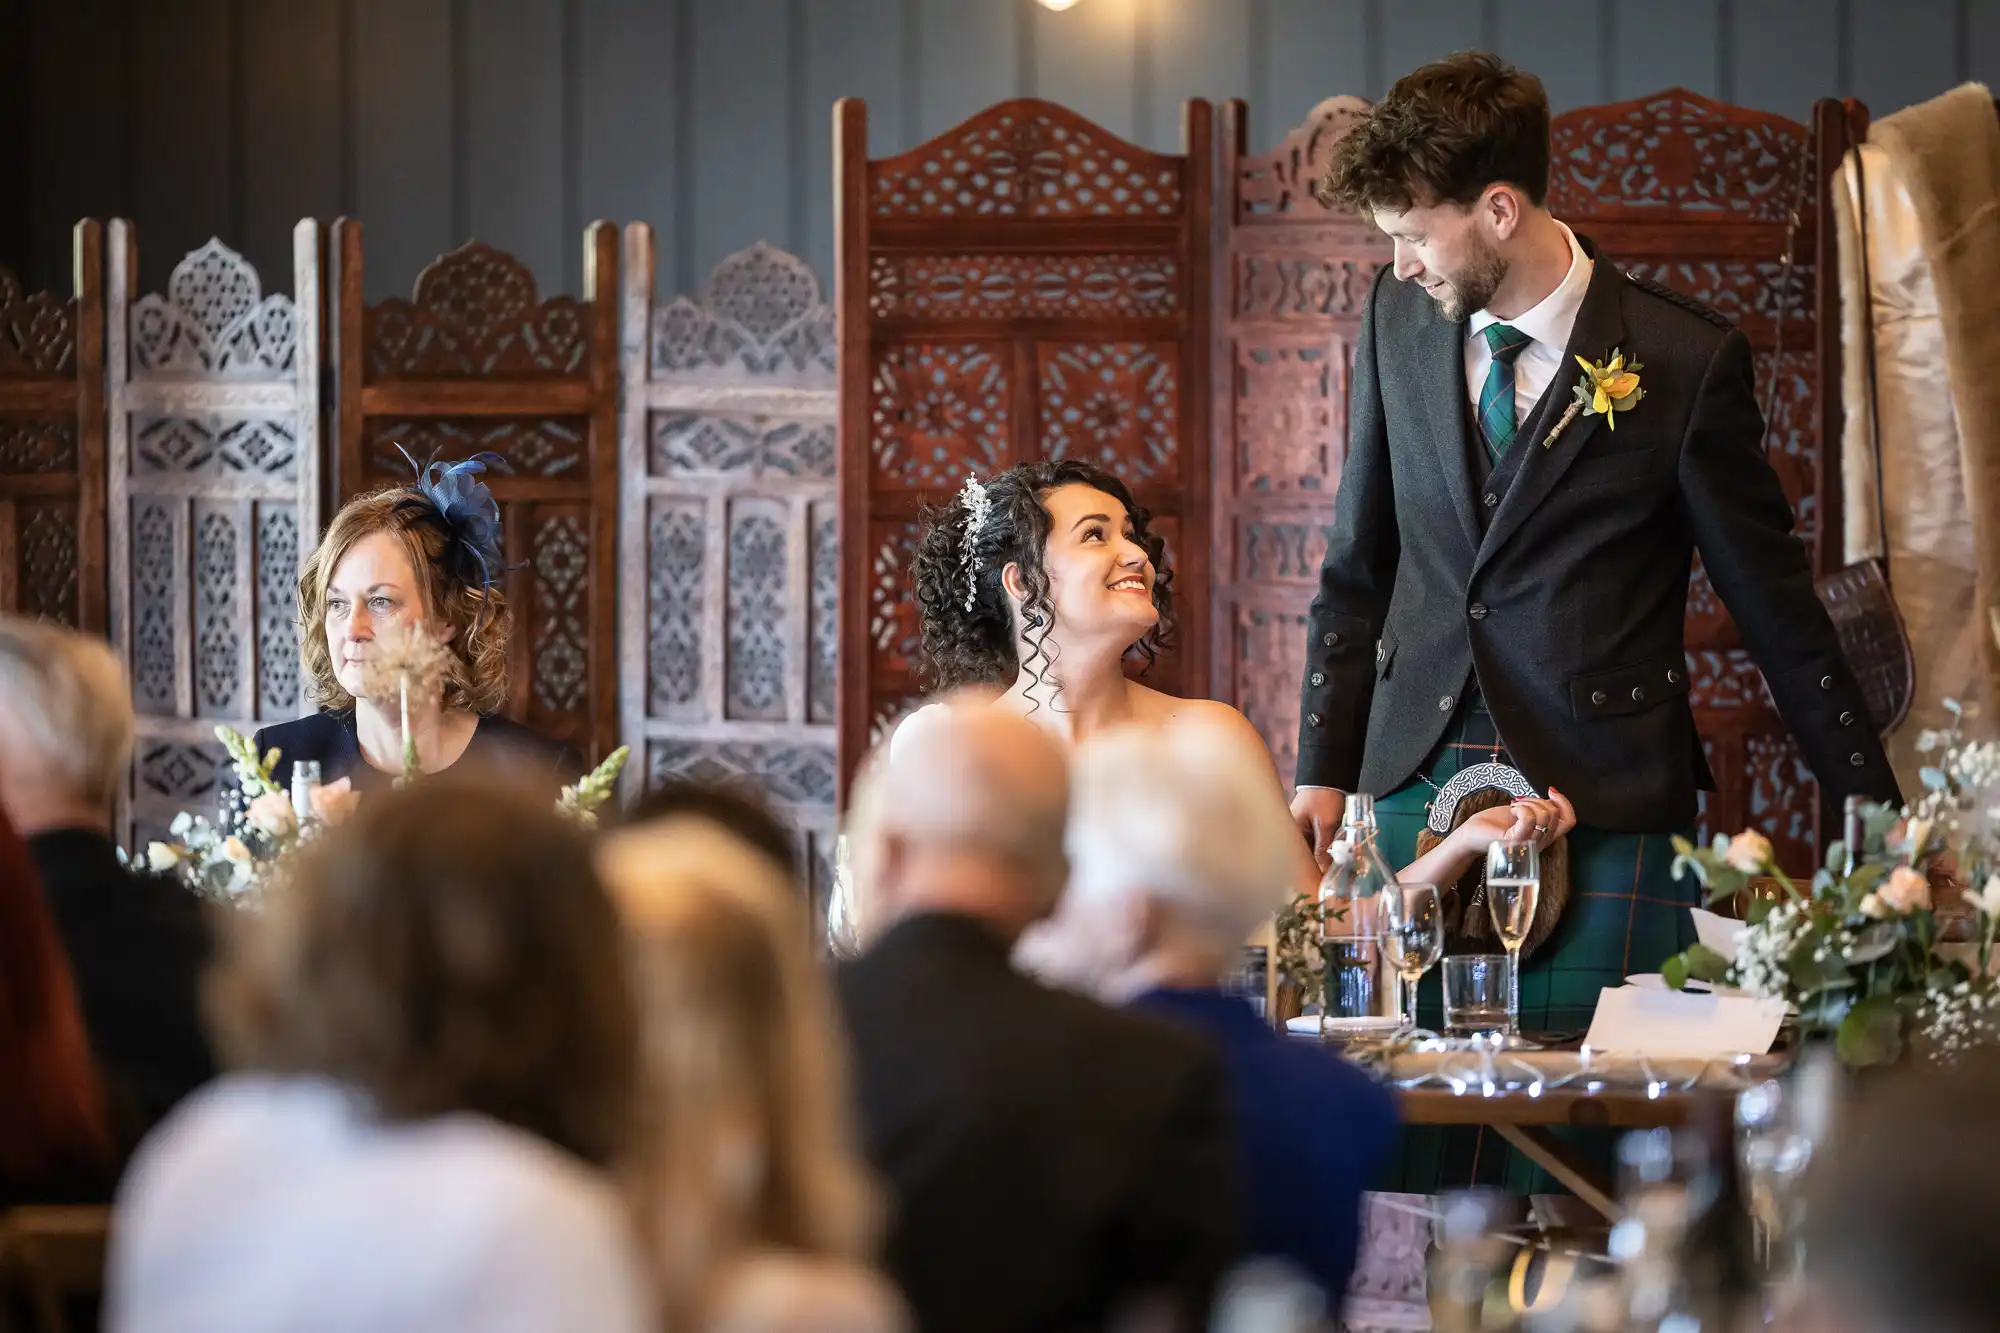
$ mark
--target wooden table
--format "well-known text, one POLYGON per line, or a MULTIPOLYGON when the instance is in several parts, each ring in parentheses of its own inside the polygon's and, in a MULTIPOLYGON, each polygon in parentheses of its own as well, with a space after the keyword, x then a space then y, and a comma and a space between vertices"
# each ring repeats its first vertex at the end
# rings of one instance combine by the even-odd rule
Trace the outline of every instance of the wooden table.
POLYGON ((1601 1091, 1592 1094, 1560 1089, 1531 1096, 1523 1090, 1484 1096, 1474 1093, 1456 1094, 1445 1088, 1426 1087, 1399 1091, 1405 1124, 1489 1127, 1592 1208, 1608 1218, 1617 1216, 1614 1188, 1579 1161, 1550 1130, 1564 1125, 1632 1130, 1680 1126, 1704 1100, 1730 1095, 1718 1090, 1700 1089, 1648 1097, 1643 1092, 1601 1091))

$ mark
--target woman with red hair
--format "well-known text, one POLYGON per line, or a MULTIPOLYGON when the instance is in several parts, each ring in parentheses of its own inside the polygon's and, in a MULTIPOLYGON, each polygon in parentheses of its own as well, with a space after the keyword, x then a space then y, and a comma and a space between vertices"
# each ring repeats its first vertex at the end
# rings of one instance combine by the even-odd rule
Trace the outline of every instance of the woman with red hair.
POLYGON ((116 1152, 103 1094, 68 965, 22 840, 0 807, 0 1090, 0 1204, 108 1201, 116 1172, 116 1152))

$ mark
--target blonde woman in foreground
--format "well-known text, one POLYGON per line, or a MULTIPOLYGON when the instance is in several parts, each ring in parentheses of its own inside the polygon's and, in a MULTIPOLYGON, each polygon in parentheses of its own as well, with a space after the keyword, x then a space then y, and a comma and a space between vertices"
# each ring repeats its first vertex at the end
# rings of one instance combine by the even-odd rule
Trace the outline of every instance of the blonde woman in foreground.
POLYGON ((599 863, 630 930, 642 1003, 647 1091, 631 1177, 641 1227, 654 1266, 666 1329, 720 1333, 902 1333, 908 1324, 894 1290, 868 1266, 877 1233, 877 1199, 852 1144, 843 1039, 832 1016, 831 995, 812 958, 803 896, 771 854, 743 836, 739 820, 716 814, 712 791, 703 810, 687 810, 629 826, 606 837, 599 863))

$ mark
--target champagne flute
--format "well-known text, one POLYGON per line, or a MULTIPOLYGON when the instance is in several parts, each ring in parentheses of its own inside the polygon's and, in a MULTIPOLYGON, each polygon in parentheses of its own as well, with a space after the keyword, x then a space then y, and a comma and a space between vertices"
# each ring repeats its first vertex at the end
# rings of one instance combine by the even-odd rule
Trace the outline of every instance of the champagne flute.
POLYGON ((1523 1049, 1530 1045, 1520 1037, 1519 974, 1521 948, 1532 926, 1538 905, 1540 884, 1539 847, 1533 840, 1500 839, 1489 845, 1485 886, 1487 902, 1495 929, 1509 958, 1508 1045, 1523 1049))
POLYGON ((1401 978, 1405 997, 1403 1031, 1410 1032, 1417 1029, 1417 988, 1423 974, 1441 958, 1444 942, 1443 919, 1437 885, 1425 883, 1403 883, 1385 886, 1386 949, 1401 978))

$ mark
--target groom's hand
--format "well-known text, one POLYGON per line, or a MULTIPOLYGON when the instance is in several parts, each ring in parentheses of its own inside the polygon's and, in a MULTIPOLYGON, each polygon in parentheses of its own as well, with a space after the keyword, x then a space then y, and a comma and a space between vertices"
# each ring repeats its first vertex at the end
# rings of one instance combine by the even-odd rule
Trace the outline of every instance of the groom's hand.
POLYGON ((1337 788, 1303 787, 1296 792, 1291 803, 1291 813, 1302 834, 1311 847, 1317 864, 1323 872, 1330 863, 1330 847, 1339 830, 1344 810, 1344 795, 1337 788))

